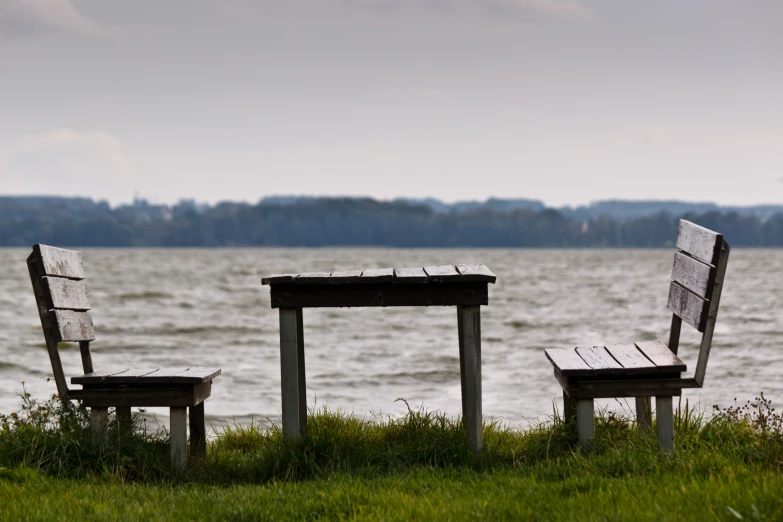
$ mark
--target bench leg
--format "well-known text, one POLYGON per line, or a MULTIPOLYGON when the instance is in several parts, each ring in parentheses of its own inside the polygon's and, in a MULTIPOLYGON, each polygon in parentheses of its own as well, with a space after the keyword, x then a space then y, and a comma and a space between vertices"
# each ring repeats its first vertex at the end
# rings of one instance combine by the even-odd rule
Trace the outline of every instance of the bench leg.
POLYGON ((304 436, 307 426, 307 415, 305 369, 302 308, 279 308, 280 330, 282 406, 282 421, 283 433, 286 438, 292 439, 304 436))
POLYGON ((578 437, 580 446, 583 453, 588 453, 593 445, 595 434, 594 407, 594 399, 579 399, 577 402, 577 415, 578 437))
POLYGON ((672 452, 674 447, 674 432, 672 396, 666 397, 656 397, 656 412, 657 430, 658 444, 661 449, 667 453, 672 452))
POLYGON ((577 402, 575 399, 571 399, 564 390, 563 393, 563 419, 565 424, 570 424, 576 421, 577 415, 577 402))
POLYGON ((200 404, 189 407, 190 444, 191 454, 196 455, 202 458, 206 456, 206 441, 205 418, 205 403, 201 402, 200 404))
POLYGON ((171 461, 172 467, 175 472, 181 472, 186 469, 187 461, 187 407, 170 407, 170 427, 171 449, 171 461))
POLYGON ((92 435, 92 440, 93 444, 103 444, 107 443, 108 437, 108 408, 97 408, 93 407, 90 411, 92 435))
POLYGON ((126 435, 130 435, 132 432, 132 415, 130 407, 117 407, 116 412, 118 427, 119 432, 121 436, 126 435))
POLYGON ((475 305, 459 305, 458 310, 458 332, 461 376, 462 408, 463 417, 466 428, 469 447, 474 454, 480 453, 482 448, 482 399, 481 376, 481 344, 480 307, 475 305))
POLYGON ((652 410, 650 397, 635 397, 636 406, 637 424, 640 431, 645 432, 649 430, 652 424, 652 410))

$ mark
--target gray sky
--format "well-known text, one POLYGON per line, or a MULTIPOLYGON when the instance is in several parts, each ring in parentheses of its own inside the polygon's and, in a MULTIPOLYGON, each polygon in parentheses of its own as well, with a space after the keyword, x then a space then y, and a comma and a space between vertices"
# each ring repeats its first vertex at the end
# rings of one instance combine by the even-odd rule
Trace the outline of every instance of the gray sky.
POLYGON ((212 202, 224 199, 253 201, 270 194, 367 195, 379 198, 435 196, 445 200, 482 199, 490 196, 539 198, 552 205, 579 204, 606 198, 700 200, 731 204, 783 203, 783 3, 779 0, 603 1, 599 0, 0 0, 0 194, 83 194, 117 203, 130 201, 135 194, 160 203, 189 198, 212 202))

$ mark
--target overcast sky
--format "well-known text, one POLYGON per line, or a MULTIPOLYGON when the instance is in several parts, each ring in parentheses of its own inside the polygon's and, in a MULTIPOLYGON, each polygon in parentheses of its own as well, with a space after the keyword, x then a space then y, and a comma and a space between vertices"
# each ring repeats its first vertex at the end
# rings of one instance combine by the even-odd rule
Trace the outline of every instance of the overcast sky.
POLYGON ((380 198, 433 196, 449 201, 493 196, 539 198, 552 205, 577 204, 607 198, 659 198, 739 204, 783 203, 783 0, 605 1, 601 0, 0 0, 0 194, 80 194, 119 203, 139 196, 156 202, 240 200, 253 201, 271 194, 368 195, 380 198))

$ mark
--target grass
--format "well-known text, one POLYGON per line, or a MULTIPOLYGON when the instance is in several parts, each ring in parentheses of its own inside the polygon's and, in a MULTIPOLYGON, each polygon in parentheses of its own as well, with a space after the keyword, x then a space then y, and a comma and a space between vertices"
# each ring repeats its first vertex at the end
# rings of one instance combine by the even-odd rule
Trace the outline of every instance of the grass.
POLYGON ((211 442, 206 460, 191 462, 188 472, 178 477, 170 472, 166 432, 149 432, 139 425, 133 437, 120 437, 112 422, 108 444, 99 448, 91 444, 87 411, 53 399, 39 405, 25 394, 20 412, 0 418, 0 518, 38 520, 78 519, 159 520, 177 519, 234 520, 325 518, 368 520, 446 519, 615 520, 783 520, 783 422, 763 395, 745 405, 724 410, 709 419, 685 407, 677 410, 675 422, 677 448, 671 456, 659 453, 654 434, 640 434, 631 420, 604 412, 596 420, 596 442, 590 456, 582 456, 576 448, 574 430, 555 415, 550 422, 524 431, 491 423, 484 428, 484 450, 478 459, 470 454, 460 421, 422 410, 410 410, 404 418, 372 420, 324 410, 310 413, 307 436, 298 444, 288 444, 277 429, 225 425, 211 442))

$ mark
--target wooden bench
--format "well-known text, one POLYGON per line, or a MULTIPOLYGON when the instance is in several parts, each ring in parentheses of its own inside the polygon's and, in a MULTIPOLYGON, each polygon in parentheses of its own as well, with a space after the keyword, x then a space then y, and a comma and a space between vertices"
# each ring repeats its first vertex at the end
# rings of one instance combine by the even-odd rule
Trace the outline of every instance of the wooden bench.
POLYGON ((667 307, 673 313, 668 345, 658 341, 653 341, 605 346, 583 346, 572 349, 546 349, 546 356, 553 365, 555 376, 563 388, 565 419, 571 422, 576 416, 580 445, 584 451, 588 451, 594 438, 594 398, 635 397, 639 428, 646 429, 651 423, 650 397, 656 397, 657 442, 665 451, 672 451, 674 442, 672 396, 680 396, 683 388, 701 388, 704 381, 730 248, 722 235, 685 220, 680 220, 676 246, 680 250, 675 253, 667 307), (703 334, 694 378, 683 378, 681 374, 686 371, 686 364, 677 356, 681 327, 683 321, 703 334))
POLYGON ((279 308, 281 349, 282 394, 282 421, 284 434, 291 439, 305 434, 307 419, 302 308, 310 307, 375 307, 398 306, 457 306, 458 331, 462 394, 462 411, 471 450, 478 454, 482 445, 481 364, 480 305, 488 305, 488 284, 496 281, 495 275, 484 265, 446 265, 440 266, 392 269, 375 269, 276 275, 263 278, 262 284, 270 286, 272 308, 279 308))
POLYGON ((204 401, 210 396, 212 379, 221 373, 221 369, 198 367, 170 368, 118 368, 94 371, 89 343, 95 339, 81 252, 36 244, 27 260, 28 266, 59 397, 63 400, 78 400, 91 409, 91 422, 97 441, 104 442, 107 434, 108 407, 115 407, 120 430, 131 430, 131 407, 170 407, 171 455, 172 465, 178 470, 184 470, 187 460, 187 436, 186 427, 188 408, 190 412, 191 452, 202 457, 206 451, 206 435, 204 415, 204 401), (70 383, 82 385, 82 389, 68 389, 57 345, 62 342, 79 342, 84 375, 73 377, 70 383))

